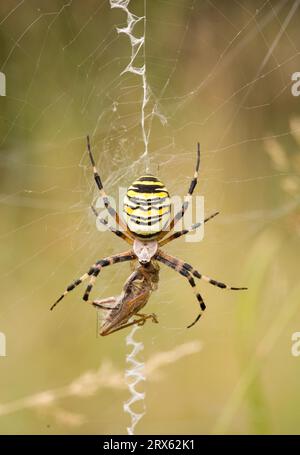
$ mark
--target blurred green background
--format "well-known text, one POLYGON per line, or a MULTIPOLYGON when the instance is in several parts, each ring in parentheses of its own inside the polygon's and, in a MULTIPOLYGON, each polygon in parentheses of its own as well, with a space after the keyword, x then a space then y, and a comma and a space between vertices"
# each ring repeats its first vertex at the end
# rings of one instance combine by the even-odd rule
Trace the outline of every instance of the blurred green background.
MULTIPOLYGON (((197 314, 197 303, 186 280, 162 267, 159 291, 153 294, 146 310, 158 314, 160 325, 146 324, 135 337, 145 345, 140 357, 147 364, 160 359, 160 367, 139 388, 146 391, 146 414, 136 428, 137 433, 201 434, 206 433, 300 433, 300 358, 291 356, 292 334, 300 330, 299 245, 300 98, 291 95, 291 75, 300 69, 299 43, 300 39, 298 1, 211 1, 147 0, 146 47, 147 78, 151 91, 146 114, 156 105, 149 142, 152 170, 164 181, 171 194, 184 196, 194 169, 196 143, 200 140, 202 149, 200 180, 195 194, 204 195, 206 214, 220 209, 221 214, 207 225, 202 243, 175 242, 165 249, 195 266, 201 272, 232 285, 249 287, 248 293, 228 293, 198 281, 207 309, 205 317, 189 331, 185 328, 197 314), (182 345, 194 346, 194 353, 172 357, 182 345), (169 353, 159 359, 159 352, 169 353)), ((85 135, 91 133, 94 152, 108 193, 117 198, 119 186, 126 187, 144 170, 143 143, 140 126, 141 78, 128 73, 120 75, 129 62, 131 51, 128 37, 115 31, 126 24, 126 16, 121 10, 111 9, 108 1, 8 0, 0 4, 0 70, 6 75, 7 95, 0 98, 1 284, 0 330, 7 336, 7 357, 0 357, 0 433, 20 434, 116 434, 125 433, 130 420, 121 407, 129 396, 123 377, 126 367, 126 330, 105 338, 96 337, 96 312, 81 301, 84 285, 70 294, 52 314, 49 307, 73 279, 81 275, 95 260, 126 249, 122 241, 107 233, 98 232, 89 205, 97 197, 86 152, 85 135), (72 382, 80 378, 80 388, 72 382), (92 374, 100 368, 100 377, 92 374)), ((93 297, 117 296, 130 272, 129 264, 104 269, 93 292, 93 297)), ((131 12, 143 16, 143 1, 130 1, 131 12)), ((135 30, 138 37, 142 31, 142 21, 135 30)))

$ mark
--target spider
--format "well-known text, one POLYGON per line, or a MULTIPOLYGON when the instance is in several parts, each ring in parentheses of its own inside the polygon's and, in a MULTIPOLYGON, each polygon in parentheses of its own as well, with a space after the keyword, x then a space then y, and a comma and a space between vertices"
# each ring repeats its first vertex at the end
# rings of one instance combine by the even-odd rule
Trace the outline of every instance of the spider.
MULTIPOLYGON (((203 298, 196 288, 195 278, 205 281, 222 289, 237 290, 246 290, 246 287, 232 287, 202 274, 191 265, 180 259, 167 254, 161 247, 183 236, 199 227, 202 223, 193 224, 190 228, 172 233, 177 223, 184 215, 188 207, 197 183, 200 164, 200 143, 197 147, 197 158, 195 172, 190 184, 186 198, 180 210, 171 218, 171 204, 168 191, 162 182, 151 174, 141 176, 128 188, 124 201, 123 211, 124 221, 112 206, 102 184, 91 149, 90 140, 88 135, 87 140, 87 149, 93 169, 94 178, 105 207, 120 229, 109 227, 110 231, 130 245, 130 250, 101 259, 94 263, 84 275, 72 282, 52 306, 51 310, 71 291, 90 277, 89 283, 83 296, 83 300, 107 312, 100 330, 100 335, 107 335, 116 331, 135 324, 142 325, 149 319, 157 323, 157 318, 155 314, 148 315, 139 312, 148 302, 151 292, 157 289, 159 278, 159 262, 174 270, 186 279, 193 290, 198 302, 200 310, 196 318, 187 328, 191 327, 199 320, 206 308, 203 298), (126 282, 120 296, 99 300, 89 300, 90 294, 97 278, 104 267, 127 261, 134 261, 134 270, 126 282)), ((99 218, 99 214, 92 205, 92 210, 101 223, 107 225, 107 221, 99 218)), ((215 217, 220 212, 216 212, 204 219, 204 223, 215 217)))

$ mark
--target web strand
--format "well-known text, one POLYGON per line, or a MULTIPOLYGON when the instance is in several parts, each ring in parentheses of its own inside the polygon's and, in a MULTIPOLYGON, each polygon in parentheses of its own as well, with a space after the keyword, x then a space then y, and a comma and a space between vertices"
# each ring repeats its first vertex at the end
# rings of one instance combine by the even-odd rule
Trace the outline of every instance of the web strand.
MULTIPOLYGON (((141 159, 145 162, 145 169, 146 173, 150 173, 150 167, 149 152, 148 148, 150 131, 148 132, 146 126, 146 111, 149 100, 150 93, 150 89, 147 82, 145 41, 146 33, 146 0, 144 0, 144 17, 139 17, 131 13, 129 9, 130 0, 110 0, 111 7, 123 9, 127 16, 127 26, 122 28, 117 28, 118 33, 126 34, 129 37, 131 45, 131 55, 130 62, 122 72, 121 75, 128 73, 132 73, 142 78, 142 98, 140 116, 140 120, 144 149, 141 159), (143 21, 143 35, 139 37, 134 36, 134 28, 139 21, 143 21), (142 66, 138 66, 136 62, 141 53, 144 60, 142 66)), ((142 373, 144 365, 137 360, 137 356, 140 351, 144 349, 143 343, 134 341, 134 336, 139 327, 135 326, 127 337, 126 342, 127 346, 134 346, 131 352, 127 357, 127 363, 129 366, 125 373, 129 390, 131 397, 124 405, 124 411, 130 414, 131 420, 131 424, 127 429, 128 435, 133 435, 137 424, 146 412, 138 413, 134 411, 133 406, 137 401, 142 401, 144 407, 145 393, 138 392, 136 386, 142 381, 146 381, 142 373)))

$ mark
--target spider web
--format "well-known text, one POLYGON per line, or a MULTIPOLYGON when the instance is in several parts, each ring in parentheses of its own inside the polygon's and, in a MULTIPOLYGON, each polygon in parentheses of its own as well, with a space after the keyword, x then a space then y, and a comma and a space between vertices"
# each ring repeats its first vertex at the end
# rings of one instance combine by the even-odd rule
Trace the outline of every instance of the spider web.
MULTIPOLYGON (((192 264, 202 272, 234 285, 243 285, 244 250, 269 224, 288 216, 298 208, 299 200, 291 190, 298 185, 297 168, 285 166, 283 149, 295 156, 299 142, 299 101, 291 96, 291 74, 299 70, 299 1, 277 1, 233 2, 230 7, 221 1, 161 0, 146 3, 146 19, 134 24, 136 37, 146 37, 144 55, 137 55, 133 64, 140 68, 145 64, 145 80, 133 72, 124 72, 132 60, 130 40, 116 29, 126 27, 126 15, 107 1, 88 1, 83 8, 79 1, 10 1, 0 7, 1 70, 6 76, 6 96, 1 98, 1 181, 2 225, 0 235, 2 253, 0 329, 7 337, 7 357, 1 360, 1 403, 66 384, 106 359, 123 368, 126 350, 123 332, 95 342, 95 312, 81 303, 82 286, 68 296, 52 315, 47 310, 68 283, 85 272, 95 260, 125 250, 124 244, 107 232, 98 233, 89 204, 98 198, 86 152, 85 136, 90 133, 94 153, 107 193, 117 198, 119 187, 125 188, 148 168, 163 180, 171 194, 184 196, 194 172, 197 141, 202 145, 200 179, 195 193, 204 195, 206 214, 219 210, 221 214, 205 228, 204 242, 192 245, 181 240, 168 247, 168 251, 192 264), (11 376, 24 378, 15 388, 8 388, 11 376)), ((183 360, 185 371, 194 371, 196 365, 205 365, 208 373, 195 373, 203 388, 218 370, 216 363, 229 361, 234 371, 232 326, 237 302, 236 295, 226 295, 199 283, 208 310, 203 321, 191 331, 185 329, 198 312, 189 285, 172 271, 162 269, 159 291, 152 295, 147 307, 159 316, 159 325, 148 324, 137 334, 145 344, 144 357, 200 338, 205 344, 205 352, 183 360), (215 365, 206 367, 212 357, 215 365)), ((195 386, 195 382, 179 375, 182 366, 171 366, 167 380, 147 384, 147 413, 138 428, 142 432, 209 432, 214 428, 219 410, 238 375, 230 378, 217 400, 211 390, 207 401, 200 399, 204 412, 193 409, 193 397, 185 391, 195 386), (165 393, 176 418, 167 422, 165 410, 159 413, 160 393, 165 393), (168 384, 177 373, 176 387, 168 389, 168 384), (187 407, 191 413, 177 413, 177 409, 187 407)), ((119 405, 126 397, 125 392, 116 400, 113 391, 78 402, 65 400, 37 413, 1 417, 7 432, 51 432, 122 433, 128 422, 119 405)), ((99 298, 119 294, 130 267, 117 265, 104 271, 92 293, 99 298)), ((137 18, 145 15, 145 2, 130 0, 130 10, 137 18)), ((235 419, 236 431, 244 430, 235 419)))

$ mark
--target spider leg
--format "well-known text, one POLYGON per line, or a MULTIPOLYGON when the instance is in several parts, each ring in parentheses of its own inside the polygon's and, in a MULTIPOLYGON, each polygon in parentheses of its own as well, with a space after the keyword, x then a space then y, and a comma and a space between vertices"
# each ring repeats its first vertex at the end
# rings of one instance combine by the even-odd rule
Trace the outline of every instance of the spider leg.
POLYGON ((123 253, 108 257, 97 262, 93 272, 91 275, 91 278, 83 296, 83 300, 87 301, 89 299, 89 295, 100 272, 103 267, 109 266, 114 264, 117 263, 129 261, 135 258, 135 256, 133 252, 132 251, 128 251, 123 253))
POLYGON ((164 239, 159 242, 159 246, 162 246, 170 242, 175 239, 179 238, 184 235, 185 235, 190 232, 197 229, 199 227, 204 223, 205 223, 213 218, 220 213, 218 212, 216 212, 214 213, 205 219, 204 219, 203 223, 201 222, 194 224, 188 229, 183 229, 185 230, 175 232, 170 236, 164 239))
POLYGON ((203 299, 201 295, 197 290, 196 288, 196 284, 194 279, 191 275, 189 271, 183 268, 177 268, 176 264, 169 260, 161 256, 157 256, 156 259, 166 265, 173 269, 179 273, 187 279, 190 285, 193 289, 193 291, 198 301, 200 308, 200 312, 194 322, 187 327, 188 328, 192 327, 199 320, 206 308, 206 306, 203 299))
POLYGON ((92 277, 98 270, 100 271, 99 267, 110 265, 119 262, 132 259, 136 256, 130 251, 114 256, 108 257, 104 259, 98 261, 90 268, 88 272, 83 275, 78 279, 77 279, 70 284, 65 291, 56 301, 51 307, 50 310, 53 310, 55 307, 67 294, 84 281, 90 276, 92 277))
POLYGON ((56 301, 51 307, 50 310, 52 311, 56 306, 67 294, 93 274, 95 270, 96 264, 94 264, 89 270, 88 272, 83 275, 79 278, 75 280, 69 285, 65 291, 56 301))
MULTIPOLYGON (((126 241, 127 243, 132 244, 134 244, 133 243, 132 239, 127 236, 126 234, 119 230, 112 227, 108 226, 108 229, 116 235, 126 241)), ((93 205, 91 205, 91 208, 93 212, 96 217, 101 223, 102 224, 106 226, 108 225, 108 222, 104 219, 99 217, 99 214, 93 205)))
POLYGON ((233 290, 247 290, 247 287, 235 287, 229 286, 223 283, 211 278, 200 273, 189 264, 179 259, 165 253, 161 250, 159 250, 155 258, 160 261, 172 268, 180 273, 180 270, 184 270, 188 272, 198 279, 202 279, 207 282, 222 289, 233 290))
POLYGON ((120 226, 127 235, 129 238, 134 239, 132 235, 129 231, 126 224, 124 223, 117 212, 111 205, 107 195, 104 190, 100 176, 96 167, 95 161, 91 151, 90 140, 88 135, 87 138, 87 144, 88 152, 93 168, 94 178, 97 186, 100 192, 100 194, 103 199, 104 205, 106 208, 109 214, 115 219, 117 226, 120 226))
POLYGON ((181 210, 176 213, 171 221, 170 220, 168 231, 162 231, 161 238, 166 237, 167 233, 173 230, 175 226, 178 222, 184 215, 188 207, 192 197, 192 195, 197 184, 198 179, 198 175, 200 164, 200 145, 198 142, 197 147, 197 158, 195 172, 191 182, 190 185, 186 199, 182 205, 181 210))

